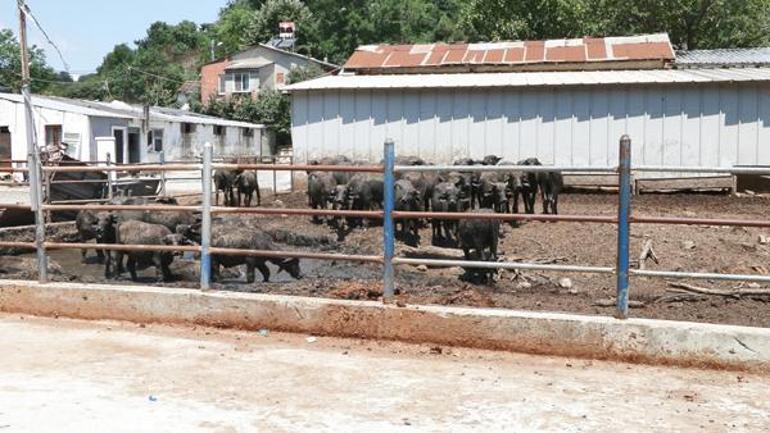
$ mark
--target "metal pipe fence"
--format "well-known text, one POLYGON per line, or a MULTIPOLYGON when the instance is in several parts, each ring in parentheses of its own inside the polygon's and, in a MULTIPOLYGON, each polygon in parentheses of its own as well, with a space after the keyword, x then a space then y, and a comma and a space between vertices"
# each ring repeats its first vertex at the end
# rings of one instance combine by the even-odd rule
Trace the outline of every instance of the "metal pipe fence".
POLYGON ((22 208, 43 211, 64 211, 85 210, 102 211, 199 212, 201 216, 201 242, 199 246, 133 245, 46 242, 40 235, 46 222, 41 219, 36 220, 36 242, 0 242, 0 247, 36 250, 43 265, 39 266, 40 280, 45 281, 44 259, 46 250, 71 249, 99 249, 116 251, 163 252, 175 251, 200 253, 200 286, 202 290, 210 290, 212 255, 235 256, 256 256, 268 258, 298 258, 380 264, 383 268, 383 297, 385 302, 392 302, 395 292, 395 265, 409 265, 603 274, 616 276, 617 302, 617 318, 628 317, 629 277, 668 278, 681 278, 770 282, 770 276, 630 269, 630 228, 632 224, 666 224, 718 226, 770 227, 770 221, 745 219, 721 219, 631 215, 632 172, 700 172, 770 174, 770 167, 741 167, 730 169, 715 167, 663 167, 651 166, 631 167, 631 139, 624 135, 620 141, 618 167, 573 167, 516 165, 493 166, 396 166, 393 140, 385 141, 383 164, 359 166, 290 164, 247 163, 214 162, 212 145, 206 143, 201 161, 193 163, 161 160, 161 164, 111 164, 108 157, 107 166, 36 166, 43 173, 69 172, 168 171, 199 171, 203 197, 201 205, 193 206, 150 205, 38 204, 33 196, 32 206, 0 204, 0 208, 22 208), (483 213, 415 212, 395 211, 395 173, 414 172, 448 172, 545 172, 617 174, 619 188, 617 215, 552 215, 483 213), (396 257, 395 220, 424 218, 446 220, 472 219, 477 220, 558 222, 612 224, 617 226, 617 261, 614 267, 486 261, 425 259, 396 257), (383 175, 384 201, 382 210, 353 210, 221 207, 212 205, 213 172, 222 169, 323 172, 375 173, 383 175), (270 216, 312 216, 380 219, 383 223, 383 255, 353 255, 299 251, 277 251, 223 248, 213 245, 211 237, 213 215, 244 214, 270 216))

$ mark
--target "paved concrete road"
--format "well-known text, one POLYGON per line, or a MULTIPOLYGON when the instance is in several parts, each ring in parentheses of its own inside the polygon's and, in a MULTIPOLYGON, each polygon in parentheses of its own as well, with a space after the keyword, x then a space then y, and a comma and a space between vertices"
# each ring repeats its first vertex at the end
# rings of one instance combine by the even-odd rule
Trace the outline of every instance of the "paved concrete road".
POLYGON ((304 336, 272 333, 265 337, 246 332, 148 326, 110 322, 89 322, 0 315, 0 433, 25 432, 216 432, 404 432, 583 431, 587 432, 648 431, 675 432, 770 431, 770 378, 740 373, 659 368, 469 350, 321 338, 309 343, 304 336))

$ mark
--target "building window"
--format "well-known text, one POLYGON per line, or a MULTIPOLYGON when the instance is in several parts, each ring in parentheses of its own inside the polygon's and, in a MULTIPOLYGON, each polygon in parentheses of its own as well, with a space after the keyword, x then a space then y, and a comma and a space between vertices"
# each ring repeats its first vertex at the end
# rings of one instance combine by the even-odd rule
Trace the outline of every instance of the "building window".
POLYGON ((247 128, 246 127, 242 128, 242 133, 243 137, 247 137, 248 138, 253 137, 253 131, 251 128, 247 128))
POLYGON ((235 92, 251 92, 250 81, 250 73, 233 73, 234 80, 234 84, 235 92))
POLYGON ((226 92, 226 88, 227 76, 228 75, 224 74, 219 76, 219 84, 218 88, 219 92, 220 95, 224 95, 226 92))
POLYGON ((213 131, 214 135, 219 136, 224 136, 225 134, 225 127, 220 125, 214 125, 213 127, 213 131))
POLYGON ((181 126, 181 133, 184 134, 190 134, 194 133, 196 129, 196 125, 192 123, 182 123, 181 126))
POLYGON ((47 147, 60 147, 62 140, 62 125, 45 125, 45 141, 47 147))
POLYGON ((163 151, 163 139, 164 129, 153 129, 148 132, 148 144, 155 152, 159 152, 163 151))
POLYGON ((276 75, 276 84, 281 85, 285 84, 285 74, 282 72, 278 72, 276 75))

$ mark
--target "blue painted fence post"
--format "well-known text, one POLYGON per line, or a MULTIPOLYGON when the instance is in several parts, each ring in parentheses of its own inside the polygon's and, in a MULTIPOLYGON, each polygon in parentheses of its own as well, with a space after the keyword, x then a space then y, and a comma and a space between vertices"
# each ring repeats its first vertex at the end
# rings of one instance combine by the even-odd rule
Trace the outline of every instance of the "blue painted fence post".
POLYGON ((202 178, 202 211, 201 234, 200 284, 201 290, 206 291, 210 289, 211 273, 211 259, 209 251, 211 238, 211 206, 212 184, 212 171, 213 149, 211 143, 206 142, 204 146, 203 155, 202 178))
POLYGON ((384 302, 388 303, 392 301, 395 293, 395 278, 393 264, 393 260, 395 252, 395 231, 393 215, 395 200, 395 176, 394 172, 395 160, 395 156, 394 143, 392 139, 386 139, 384 146, 384 218, 383 222, 384 242, 384 289, 383 294, 384 302))
POLYGON ((618 242, 616 275, 617 273, 617 317, 623 319, 628 318, 629 274, 630 258, 629 253, 630 231, 631 189, 631 138, 627 135, 623 135, 620 140, 619 153, 619 195, 618 218, 618 242))

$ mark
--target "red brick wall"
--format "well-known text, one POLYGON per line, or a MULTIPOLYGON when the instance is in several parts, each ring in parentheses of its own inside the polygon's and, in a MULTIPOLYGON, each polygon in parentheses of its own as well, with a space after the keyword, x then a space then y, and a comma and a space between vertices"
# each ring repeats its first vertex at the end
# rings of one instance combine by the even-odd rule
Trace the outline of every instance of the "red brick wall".
POLYGON ((211 96, 218 97, 219 77, 231 63, 229 59, 225 59, 218 62, 208 64, 203 66, 201 70, 201 100, 203 104, 207 104, 211 97, 211 96))

